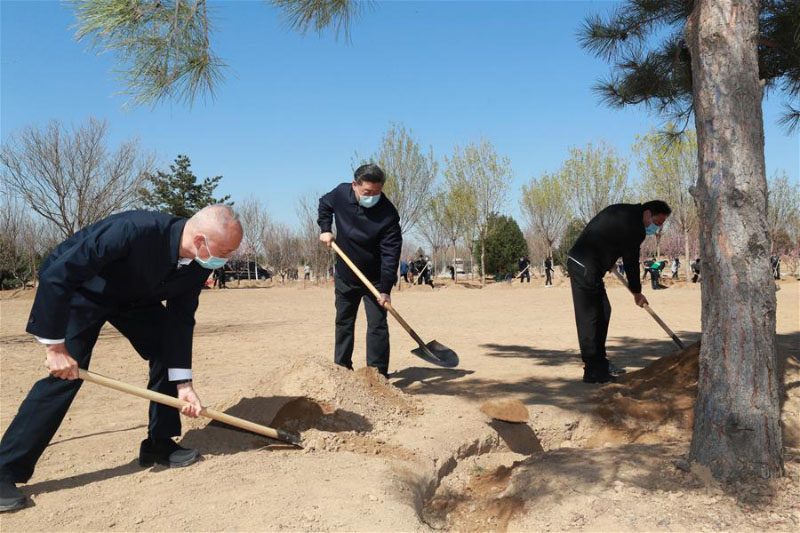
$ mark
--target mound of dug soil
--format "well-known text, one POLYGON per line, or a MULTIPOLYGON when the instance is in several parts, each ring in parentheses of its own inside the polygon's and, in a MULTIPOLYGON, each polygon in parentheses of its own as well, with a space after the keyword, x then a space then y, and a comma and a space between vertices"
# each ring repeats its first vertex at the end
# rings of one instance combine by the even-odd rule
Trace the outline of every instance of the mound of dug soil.
POLYGON ((626 429, 638 431, 663 431, 666 426, 682 430, 691 430, 693 422, 693 408, 697 393, 700 342, 680 351, 657 360, 644 369, 620 377, 619 382, 602 388, 599 393, 597 413, 603 418, 626 429))
MULTIPOLYGON (((618 382, 604 387, 598 392, 596 413, 607 423, 606 431, 601 431, 587 441, 587 447, 601 446, 606 443, 645 442, 650 443, 688 439, 691 435, 698 384, 700 343, 697 342, 680 351, 657 360, 643 369, 620 377, 618 382)), ((800 395, 797 387, 800 383, 800 364, 782 354, 785 360, 784 385, 785 394, 782 410, 785 446, 800 446, 800 395)))
MULTIPOLYGON (((365 434, 396 424, 399 420, 422 412, 415 400, 391 384, 373 368, 364 368, 354 372, 338 366, 310 360, 295 362, 284 367, 278 372, 254 386, 240 392, 215 408, 228 414, 257 423, 301 435, 308 433, 318 443, 311 448, 324 449, 335 447, 338 441, 334 434, 346 432, 365 434)), ((186 433, 182 442, 186 446, 198 447, 210 454, 233 453, 266 446, 269 440, 227 426, 198 419, 189 423, 191 430, 186 433)))

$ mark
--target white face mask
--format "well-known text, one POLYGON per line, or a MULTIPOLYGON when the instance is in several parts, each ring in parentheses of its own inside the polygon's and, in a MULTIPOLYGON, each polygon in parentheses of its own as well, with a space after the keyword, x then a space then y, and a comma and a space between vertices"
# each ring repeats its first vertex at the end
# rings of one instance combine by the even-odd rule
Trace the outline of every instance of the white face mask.
POLYGON ((206 269, 213 270, 223 267, 227 263, 227 258, 222 258, 211 255, 210 250, 207 239, 204 235, 204 240, 209 256, 207 259, 202 259, 198 256, 195 257, 195 261, 206 269))
POLYGON ((361 194, 358 201, 361 206, 365 208, 370 208, 377 204, 381 196, 381 193, 377 193, 379 194, 373 196, 369 196, 361 194))

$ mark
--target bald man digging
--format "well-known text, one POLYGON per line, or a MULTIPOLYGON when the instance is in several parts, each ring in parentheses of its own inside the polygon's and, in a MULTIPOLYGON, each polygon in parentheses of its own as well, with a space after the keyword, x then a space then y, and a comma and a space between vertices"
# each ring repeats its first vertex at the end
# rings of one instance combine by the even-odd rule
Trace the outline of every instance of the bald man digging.
MULTIPOLYGON (((45 350, 45 367, 51 375, 35 383, 0 442, 0 512, 20 509, 29 503, 16 484, 28 482, 36 463, 57 430, 82 383, 78 376, 78 368, 87 369, 101 328, 107 321, 129 340, 140 356, 149 362, 149 389, 184 400, 190 404, 180 411, 186 416, 197 417, 202 407, 192 383, 192 338, 200 291, 212 270, 221 267, 239 245, 242 237, 242 226, 229 206, 217 205, 204 208, 188 220, 156 212, 132 211, 113 215, 82 230, 58 246, 42 264, 39 274, 39 285, 26 330, 42 343, 45 350)), ((180 447, 172 438, 181 434, 180 413, 175 408, 150 403, 148 436, 140 445, 139 464, 146 467, 157 463, 172 467, 188 466, 200 459, 199 451, 180 447)))

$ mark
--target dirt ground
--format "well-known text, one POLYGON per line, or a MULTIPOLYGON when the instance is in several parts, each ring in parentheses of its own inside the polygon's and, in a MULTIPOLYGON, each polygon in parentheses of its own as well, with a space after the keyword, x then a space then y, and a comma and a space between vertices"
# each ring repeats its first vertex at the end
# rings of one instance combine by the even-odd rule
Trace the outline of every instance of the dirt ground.
MULTIPOLYGON (((414 531, 441 529, 477 531, 716 531, 799 530, 800 524, 800 444, 794 431, 800 415, 800 283, 780 282, 777 330, 786 361, 786 478, 719 485, 700 467, 686 463, 690 431, 681 394, 654 397, 637 384, 637 390, 582 384, 570 290, 561 280, 547 290, 537 278, 530 285, 500 283, 480 289, 470 285, 407 288, 393 294, 394 305, 425 340, 435 339, 458 352, 462 362, 456 370, 433 367, 409 353, 416 345, 390 317, 392 348, 389 382, 366 370, 351 372, 332 365, 334 307, 332 286, 236 288, 204 291, 197 317, 194 364, 195 386, 204 404, 253 421, 300 433, 306 446, 302 450, 200 420, 186 420, 183 443, 201 449, 205 460, 186 469, 140 468, 134 460, 146 431, 146 401, 86 383, 24 490, 36 506, 0 517, 2 531, 206 531, 229 530, 414 531), (479 408, 489 400, 519 400, 529 409, 529 422, 515 425, 490 419, 479 408), (673 409, 661 409, 643 423, 641 419, 666 398, 678 398, 673 409)), ((42 347, 24 331, 33 294, 0 295, 0 424, 4 431, 31 385, 44 375, 42 347)), ((632 372, 676 351, 673 343, 617 282, 607 280, 613 311, 608 343, 611 360, 632 372)), ((652 306, 687 344, 700 339, 700 286, 680 283, 658 292, 645 289, 652 306)), ((90 369, 140 387, 146 384, 147 366, 118 332, 108 326, 100 336, 90 369)), ((354 360, 357 370, 364 365, 364 311, 358 321, 354 360)), ((671 367, 690 374, 691 367, 679 362, 671 367)))

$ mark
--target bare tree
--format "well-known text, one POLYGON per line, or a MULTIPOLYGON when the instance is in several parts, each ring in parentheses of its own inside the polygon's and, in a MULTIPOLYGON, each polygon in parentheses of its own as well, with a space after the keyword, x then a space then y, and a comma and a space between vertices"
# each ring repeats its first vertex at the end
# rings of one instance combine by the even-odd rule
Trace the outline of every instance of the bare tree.
POLYGON ((572 193, 571 199, 576 216, 586 224, 600 211, 609 205, 622 202, 626 194, 628 164, 626 160, 616 155, 615 149, 602 141, 596 148, 590 142, 584 150, 576 147, 570 149, 570 156, 564 164, 559 174, 566 189, 572 193))
POLYGON ((457 204, 461 206, 468 234, 474 232, 480 242, 481 252, 481 284, 485 284, 485 243, 489 226, 489 220, 492 214, 501 212, 504 206, 511 178, 510 162, 508 158, 499 156, 490 142, 482 140, 477 144, 471 143, 465 148, 456 147, 452 157, 446 160, 445 178, 449 187, 460 194, 457 204))
POLYGON ((296 210, 299 221, 298 233, 299 241, 299 247, 301 259, 311 266, 317 280, 325 279, 320 274, 327 272, 329 266, 333 264, 333 258, 331 250, 322 245, 319 239, 320 231, 317 221, 318 213, 318 200, 321 195, 317 194, 302 195, 298 200, 296 210))
POLYGON ((124 141, 114 152, 107 147, 108 128, 106 122, 91 117, 84 124, 67 128, 57 121, 52 121, 42 129, 28 127, 10 137, 0 150, 0 172, 9 189, 22 199, 29 208, 58 227, 63 237, 70 237, 80 229, 113 213, 134 207, 146 174, 153 167, 153 158, 143 153, 137 140, 124 141))
MULTIPOLYGON (((697 164, 697 140, 694 131, 686 131, 683 135, 670 137, 671 142, 664 142, 663 135, 653 131, 637 140, 633 150, 638 156, 638 165, 642 175, 641 192, 643 201, 658 199, 666 201, 672 209, 672 214, 668 220, 667 225, 675 230, 681 235, 686 259, 684 267, 688 278, 691 274, 690 263, 690 236, 697 226, 697 211, 694 198, 690 195, 690 190, 696 183, 699 171, 697 164)), ((662 231, 656 235, 656 254, 660 256, 662 231)), ((668 131, 675 129, 669 124, 668 131)))
MULTIPOLYGON (((257 262, 259 257, 263 256, 264 252, 263 245, 264 240, 263 236, 268 231, 269 219, 266 209, 262 202, 251 195, 239 205, 237 211, 243 230, 242 241, 237 255, 248 261, 253 261, 257 262)), ((247 271, 249 280, 256 273, 248 266, 247 271)))
POLYGON ((790 182, 788 176, 785 171, 780 173, 776 172, 768 181, 767 224, 770 241, 770 253, 776 253, 776 244, 777 238, 781 232, 785 232, 791 236, 787 229, 796 228, 800 220, 800 185, 790 182))
POLYGON ((442 198, 435 196, 429 202, 429 206, 423 210, 423 215, 420 223, 417 229, 418 232, 430 246, 432 250, 431 256, 433 264, 433 270, 432 275, 435 276, 438 271, 437 266, 437 260, 440 250, 446 247, 448 240, 445 227, 441 220, 446 216, 446 205, 442 198))
POLYGON ((435 193, 431 201, 431 214, 433 218, 431 223, 437 225, 440 229, 442 238, 452 247, 453 255, 453 260, 452 265, 455 270, 454 280, 457 282, 457 268, 456 264, 457 254, 457 242, 462 238, 464 230, 463 214, 457 204, 457 195, 446 185, 435 193))
POLYGON ((529 231, 540 238, 545 244, 547 248, 547 254, 551 257, 554 244, 563 233, 571 216, 568 194, 562 176, 543 173, 541 177, 532 179, 528 185, 523 185, 520 206, 523 214, 528 224, 529 231))
POLYGON ((281 277, 281 282, 283 283, 288 272, 292 268, 296 269, 300 261, 300 240, 296 231, 283 223, 270 223, 266 231, 262 236, 262 246, 265 252, 268 265, 281 277))
POLYGON ((380 149, 367 160, 360 158, 356 155, 355 159, 361 163, 373 162, 379 165, 386 175, 387 179, 383 191, 396 207, 400 218, 401 232, 404 234, 413 229, 420 220, 429 204, 438 167, 431 147, 427 154, 423 152, 419 144, 413 137, 413 132, 398 124, 392 124, 384 134, 380 149))

